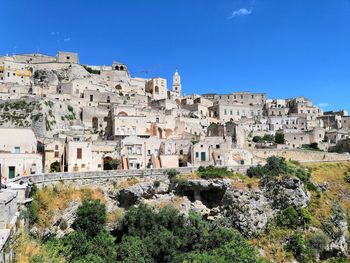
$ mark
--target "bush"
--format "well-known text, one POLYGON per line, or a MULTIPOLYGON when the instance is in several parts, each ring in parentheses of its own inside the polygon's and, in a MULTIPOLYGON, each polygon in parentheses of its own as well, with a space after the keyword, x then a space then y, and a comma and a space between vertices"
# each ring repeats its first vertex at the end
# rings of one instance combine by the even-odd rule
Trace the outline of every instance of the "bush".
POLYGON ((274 142, 274 136, 270 134, 265 134, 262 139, 265 141, 270 142, 274 142))
POLYGON ((258 177, 260 178, 267 174, 265 173, 267 172, 263 166, 259 165, 255 166, 253 166, 248 169, 247 172, 247 176, 251 177, 250 178, 254 177, 258 177))
POLYGON ((105 205, 98 200, 84 200, 81 206, 78 207, 77 212, 77 216, 72 226, 74 230, 85 232, 89 236, 93 237, 97 235, 104 229, 104 225, 107 219, 107 214, 105 205))
POLYGON ((292 252, 294 256, 298 261, 302 263, 307 262, 312 262, 311 256, 311 252, 307 242, 305 241, 304 236, 302 232, 296 232, 290 237, 286 246, 286 250, 292 252))
POLYGON ((262 143, 263 142, 263 138, 260 136, 254 136, 252 140, 253 142, 258 143, 262 143))
POLYGON ((222 178, 231 176, 234 174, 230 171, 226 169, 228 168, 224 167, 215 167, 211 165, 210 166, 204 167, 199 167, 197 171, 198 175, 202 178, 206 179, 215 178, 222 178))
POLYGON ((310 234, 308 241, 311 252, 315 255, 322 253, 327 246, 329 242, 329 240, 328 236, 324 233, 320 231, 310 234))
POLYGON ((276 219, 277 223, 278 226, 286 228, 290 228, 294 229, 298 227, 306 227, 310 225, 313 220, 312 216, 308 210, 304 208, 296 208, 292 206, 289 206, 280 212, 276 219))
POLYGON ((287 164, 285 160, 286 159, 282 157, 272 156, 267 158, 267 162, 265 166, 264 166, 267 171, 269 176, 275 177, 279 175, 284 174, 288 172, 288 168, 287 164))
POLYGON ((156 180, 158 181, 154 181, 153 186, 154 188, 158 188, 160 185, 160 181, 156 180))
POLYGON ((285 142, 284 134, 282 133, 276 133, 275 136, 275 143, 278 144, 284 144, 285 142))
POLYGON ((346 183, 350 183, 350 174, 345 174, 344 179, 344 180, 346 183))
POLYGON ((179 173, 176 169, 169 169, 167 170, 166 171, 167 176, 168 174, 169 179, 172 179, 176 177, 179 173))

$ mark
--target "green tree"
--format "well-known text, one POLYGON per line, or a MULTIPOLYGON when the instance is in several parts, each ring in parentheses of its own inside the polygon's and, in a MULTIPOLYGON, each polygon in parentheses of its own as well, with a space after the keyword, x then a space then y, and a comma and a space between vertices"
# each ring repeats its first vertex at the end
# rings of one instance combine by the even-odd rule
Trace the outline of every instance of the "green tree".
POLYGON ((140 237, 134 236, 125 236, 121 242, 117 247, 117 251, 118 259, 124 263, 150 263, 154 261, 148 252, 148 249, 145 243, 140 237))
POLYGON ((275 136, 275 143, 278 144, 284 144, 285 142, 284 134, 282 133, 276 133, 275 136))
POLYGON ((81 206, 78 207, 77 212, 77 216, 72 226, 76 230, 85 232, 89 237, 94 237, 100 233, 104 229, 104 225, 107 219, 107 214, 105 205, 98 200, 84 200, 81 206))

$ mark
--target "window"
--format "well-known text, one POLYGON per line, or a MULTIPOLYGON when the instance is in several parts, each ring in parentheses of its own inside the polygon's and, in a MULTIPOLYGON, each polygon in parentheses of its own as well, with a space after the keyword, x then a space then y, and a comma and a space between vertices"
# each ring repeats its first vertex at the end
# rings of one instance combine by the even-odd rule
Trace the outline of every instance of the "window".
POLYGON ((57 158, 59 157, 59 152, 55 151, 54 153, 54 157, 57 158))
POLYGON ((68 56, 65 58, 68 60, 70 60, 70 57, 68 56))
POLYGON ((216 149, 220 149, 220 145, 216 145, 216 149))
POLYGON ((85 168, 85 164, 82 164, 81 167, 84 168, 85 168))
POLYGON ((90 95, 90 100, 92 103, 93 99, 93 95, 90 95))
POLYGON ((15 147, 15 153, 19 154, 20 152, 20 147, 15 147))
POLYGON ((156 123, 159 123, 160 120, 159 117, 156 117, 156 123))
POLYGON ((196 152, 195 155, 196 158, 199 158, 199 152, 196 152))
POLYGON ((183 151, 182 148, 179 152, 180 155, 183 155, 183 151))
POLYGON ((132 147, 130 146, 128 146, 127 149, 128 154, 132 154, 132 147))
POLYGON ((82 159, 82 148, 77 148, 77 159, 82 159))

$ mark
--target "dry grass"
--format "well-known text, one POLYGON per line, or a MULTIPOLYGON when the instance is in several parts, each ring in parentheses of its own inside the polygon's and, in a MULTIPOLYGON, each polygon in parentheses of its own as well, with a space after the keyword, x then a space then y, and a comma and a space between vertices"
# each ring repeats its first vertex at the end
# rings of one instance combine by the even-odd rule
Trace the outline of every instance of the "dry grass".
POLYGON ((123 218, 125 211, 123 208, 117 208, 117 209, 113 211, 108 213, 107 218, 107 222, 112 224, 116 224, 117 223, 123 218))
POLYGON ((333 202, 337 202, 341 204, 349 213, 350 209, 350 183, 345 182, 344 177, 346 172, 350 171, 350 162, 343 162, 339 163, 333 162, 335 163, 321 163, 307 164, 303 166, 311 171, 311 177, 314 182, 319 184, 324 182, 328 182, 328 190, 319 195, 318 197, 316 193, 312 193, 312 200, 309 206, 310 211, 319 222, 321 222, 330 215, 330 213, 333 202))
POLYGON ((37 227, 42 229, 51 225, 54 216, 57 209, 62 211, 68 207, 70 202, 75 201, 81 201, 85 198, 94 199, 98 199, 105 203, 105 198, 103 192, 99 189, 91 189, 85 188, 77 189, 71 186, 57 185, 51 187, 45 187, 39 190, 37 194, 37 199, 39 206, 39 220, 37 224, 36 223, 37 227))
POLYGON ((33 240, 31 239, 26 231, 22 230, 21 230, 18 237, 16 241, 16 245, 17 245, 15 249, 16 253, 16 262, 21 263, 25 263, 29 262, 31 257, 38 254, 39 250, 38 244, 33 240))
POLYGON ((285 251, 282 244, 285 243, 285 239, 292 234, 292 230, 276 228, 273 227, 267 235, 263 235, 258 238, 250 240, 250 243, 263 251, 263 257, 274 262, 278 262, 282 263, 291 262, 294 256, 290 253, 285 251))
POLYGON ((248 188, 256 190, 259 189, 259 181, 261 181, 257 178, 250 178, 246 176, 241 176, 236 179, 232 180, 231 184, 233 188, 240 189, 244 189, 248 188))
POLYGON ((138 184, 140 182, 138 178, 134 177, 129 177, 131 178, 128 178, 118 183, 115 187, 116 188, 124 188, 132 186, 138 184))

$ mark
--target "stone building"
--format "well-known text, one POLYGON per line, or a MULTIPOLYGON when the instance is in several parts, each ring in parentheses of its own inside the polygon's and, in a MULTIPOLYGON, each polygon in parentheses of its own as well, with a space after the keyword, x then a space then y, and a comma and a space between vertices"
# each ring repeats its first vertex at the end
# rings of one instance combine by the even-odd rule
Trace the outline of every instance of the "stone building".
POLYGON ((37 174, 42 172, 42 156, 38 153, 37 148, 37 140, 32 129, 7 128, 0 128, 0 164, 2 177, 7 181, 18 176, 37 174))

